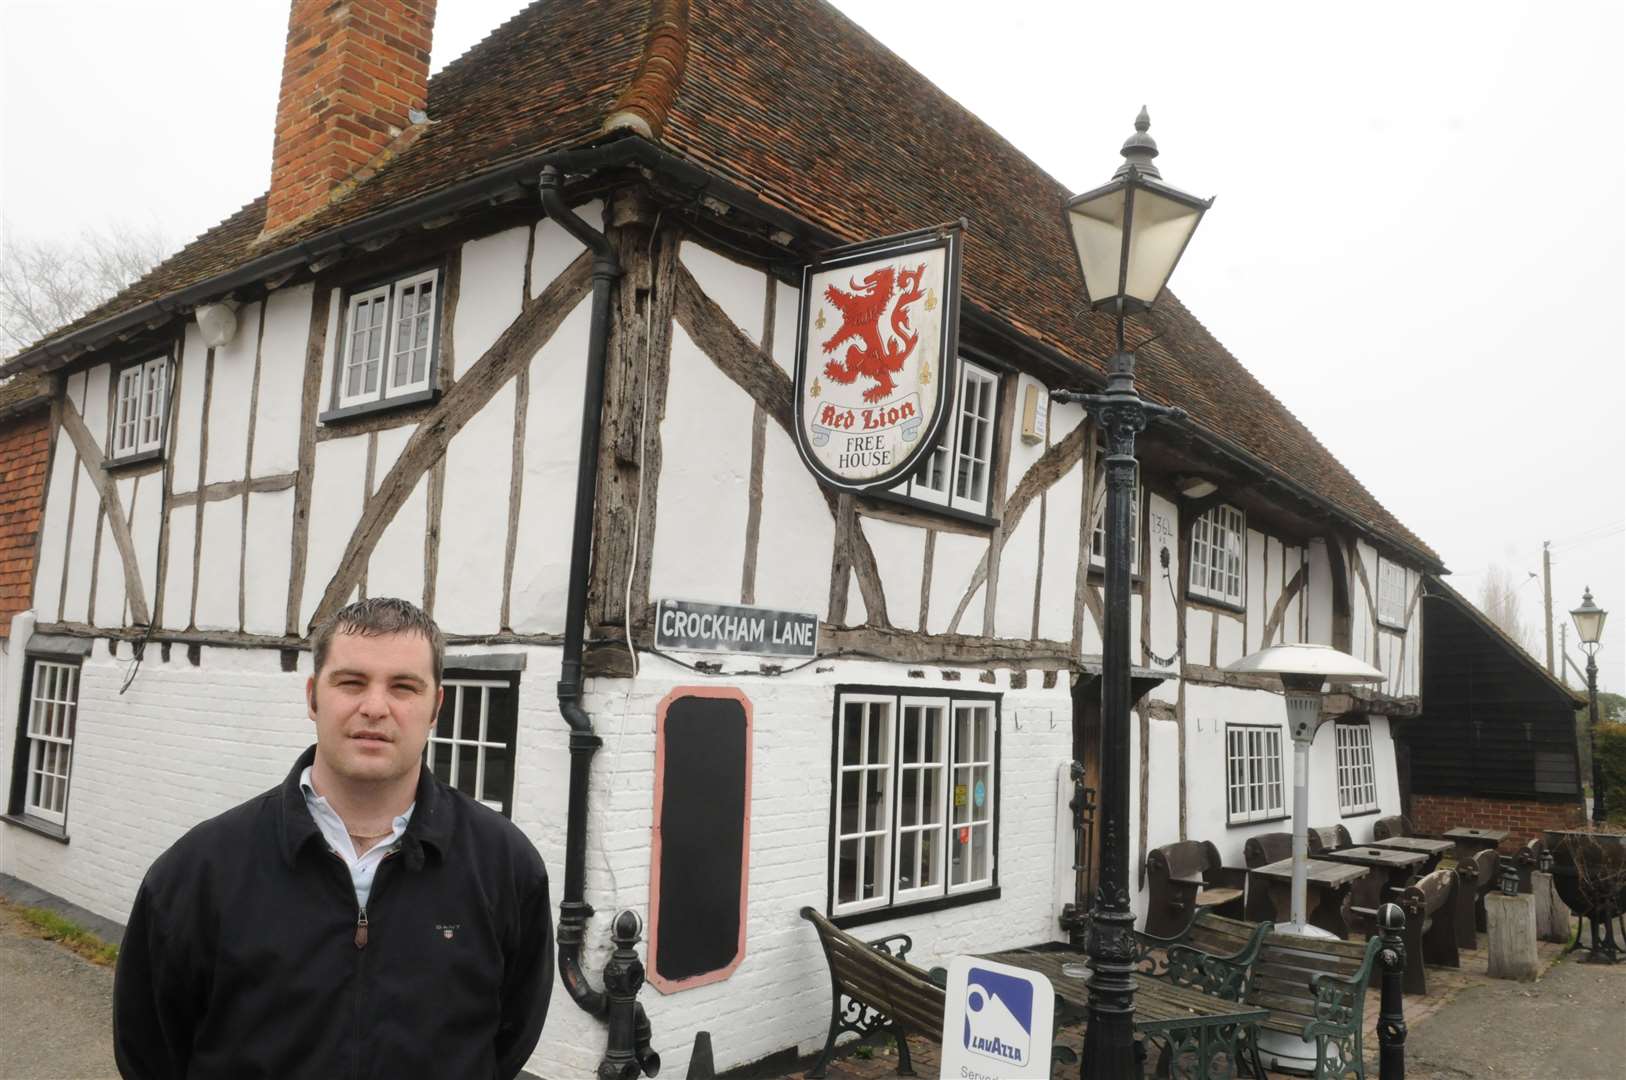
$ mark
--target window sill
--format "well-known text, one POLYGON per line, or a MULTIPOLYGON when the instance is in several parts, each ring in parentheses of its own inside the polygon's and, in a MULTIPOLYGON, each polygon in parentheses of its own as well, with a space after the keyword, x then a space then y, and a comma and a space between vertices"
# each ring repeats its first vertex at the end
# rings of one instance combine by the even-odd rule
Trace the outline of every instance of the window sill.
POLYGON ((318 422, 323 425, 337 424, 351 419, 415 405, 436 402, 440 396, 439 388, 432 387, 428 389, 329 410, 319 415, 318 422))
POLYGON ((916 499, 884 489, 863 492, 862 498, 873 500, 889 507, 899 507, 960 521, 990 531, 999 525, 998 519, 989 515, 975 513, 939 504, 916 499))
POLYGON ((1369 809, 1366 809, 1346 812, 1341 810, 1340 815, 1341 819, 1348 819, 1366 817, 1376 815, 1381 812, 1379 807, 1375 806, 1369 809))
POLYGON ((71 841, 64 827, 28 815, 18 814, 0 815, 0 820, 9 825, 24 829, 65 845, 71 841))
POLYGON ((1287 820, 1289 816, 1286 812, 1272 817, 1251 819, 1244 821, 1235 821, 1227 819, 1226 828, 1239 828, 1287 820))
POLYGON ((103 465, 105 471, 111 473, 133 468, 139 466, 161 461, 163 456, 162 446, 149 450, 116 458, 105 459, 103 465))
POLYGON ((1407 625, 1389 622, 1380 618, 1376 620, 1379 629, 1393 632, 1403 634, 1407 632, 1407 625))
POLYGON ((1234 614, 1246 615, 1246 606, 1223 600, 1219 600, 1193 593, 1188 590, 1186 594, 1187 605, 1194 605, 1199 608, 1207 608, 1234 614))
POLYGON ((956 894, 840 916, 831 917, 831 922, 839 928, 846 929, 911 916, 930 913, 1000 899, 1001 889, 998 885, 974 892, 956 894))

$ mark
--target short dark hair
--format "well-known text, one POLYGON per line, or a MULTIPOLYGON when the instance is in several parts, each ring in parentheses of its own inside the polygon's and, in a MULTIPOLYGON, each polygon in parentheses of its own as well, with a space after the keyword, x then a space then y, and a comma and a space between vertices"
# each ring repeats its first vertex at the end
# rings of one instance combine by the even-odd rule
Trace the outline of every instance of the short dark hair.
POLYGON ((437 625, 423 610, 403 599, 388 597, 372 597, 349 604, 318 625, 312 635, 314 675, 319 675, 326 661, 334 635, 341 633, 368 636, 408 633, 420 635, 430 644, 434 681, 437 686, 441 683, 446 642, 444 635, 437 625))

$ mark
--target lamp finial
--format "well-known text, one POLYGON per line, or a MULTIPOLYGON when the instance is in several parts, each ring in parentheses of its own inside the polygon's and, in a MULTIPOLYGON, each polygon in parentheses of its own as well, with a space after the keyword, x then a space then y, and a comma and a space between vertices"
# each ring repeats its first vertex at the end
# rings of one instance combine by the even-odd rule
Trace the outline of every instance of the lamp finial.
POLYGON ((1125 160, 1115 174, 1115 179, 1124 176, 1131 167, 1152 179, 1160 179, 1160 172, 1152 161, 1159 153, 1155 140, 1148 133, 1150 122, 1148 109, 1143 105, 1135 120, 1135 133, 1126 140, 1121 149, 1121 153, 1125 160))

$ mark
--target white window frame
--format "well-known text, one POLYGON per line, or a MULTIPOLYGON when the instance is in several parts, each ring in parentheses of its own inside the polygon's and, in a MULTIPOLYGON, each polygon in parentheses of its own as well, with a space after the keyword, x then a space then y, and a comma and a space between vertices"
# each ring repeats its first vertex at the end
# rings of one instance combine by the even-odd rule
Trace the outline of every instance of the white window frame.
POLYGON ((445 781, 451 787, 457 788, 461 761, 460 747, 475 746, 476 775, 474 788, 478 802, 500 813, 504 810, 502 800, 489 798, 486 786, 486 761, 488 751, 503 751, 509 755, 511 777, 513 777, 515 747, 489 738, 490 694, 493 689, 513 690, 514 686, 510 681, 449 676, 442 683, 448 697, 452 699, 452 730, 449 739, 439 736, 438 714, 425 747, 424 765, 434 774, 438 747, 444 747, 450 756, 450 766, 445 781), (473 734, 465 734, 465 721, 475 719, 473 734), (470 715, 477 708, 477 719, 470 715))
POLYGON ((1225 725, 1226 755, 1226 799, 1227 825, 1283 819, 1286 815, 1282 728, 1278 725, 1229 724, 1225 725))
MULTIPOLYGON (((1107 492, 1105 461, 1106 450, 1104 446, 1098 446, 1097 464, 1091 511, 1093 524, 1089 556, 1091 567, 1104 570, 1106 541, 1105 524, 1105 507, 1107 492)), ((1141 573, 1141 540, 1143 491, 1138 460, 1136 464, 1131 509, 1131 567, 1134 574, 1141 573)))
POLYGON ((932 452, 926 455, 912 476, 891 490, 915 501, 983 516, 988 516, 993 484, 994 440, 1002 388, 999 373, 961 357, 957 383, 948 405, 949 417, 932 452))
POLYGON ((112 431, 109 440, 109 458, 114 461, 161 449, 167 401, 168 377, 168 356, 158 356, 123 368, 117 375, 112 431))
POLYGON ((1243 511, 1228 504, 1220 504, 1211 508, 1193 523, 1188 570, 1187 594, 1241 607, 1245 606, 1247 559, 1247 536, 1246 517, 1243 511))
POLYGON ((1380 625, 1404 631, 1406 624, 1406 599, 1407 573, 1405 567, 1380 556, 1378 560, 1377 619, 1380 625))
POLYGON ((26 770, 22 810, 25 815, 65 827, 72 768, 72 754, 76 729, 78 688, 80 669, 78 664, 36 658, 32 663, 24 752, 26 770))
POLYGON ((1379 808, 1376 785, 1375 766, 1371 727, 1369 723, 1336 723, 1335 728, 1337 787, 1340 814, 1346 816, 1375 812, 1379 808))
POLYGON ((831 916, 836 918, 992 889, 997 876, 997 804, 999 712, 996 699, 985 697, 853 691, 837 695, 832 841, 829 875, 831 916), (904 733, 910 710, 917 710, 923 729, 927 711, 937 714, 937 741, 930 754, 922 731, 919 760, 905 760, 904 733), (855 848, 855 900, 841 902, 841 864, 845 845, 855 848), (857 734, 860 751, 848 762, 846 713, 852 704, 864 707, 857 734), (872 896, 863 896, 866 855, 878 844, 880 873, 872 896), (974 744, 978 713, 982 713, 984 744, 967 747, 958 734, 960 716, 965 714, 974 744), (875 821, 862 794, 869 773, 881 775, 875 821), (843 795, 858 784, 858 811, 849 828, 842 818, 843 795), (914 814, 909 814, 902 804, 908 772, 917 773, 914 814), (879 760, 868 761, 869 727, 878 720, 886 726, 876 747, 879 760), (962 866, 968 871, 979 845, 986 853, 982 875, 957 877, 962 866), (916 836, 914 867, 901 866, 904 835, 916 836), (930 847, 936 870, 924 881, 922 850, 930 847), (962 863, 956 863, 956 834, 969 829, 962 863), (982 806, 976 805, 974 786, 979 778, 985 783, 982 806), (963 805, 955 806, 955 789, 963 784, 966 794, 963 805))
POLYGON ((438 267, 408 275, 392 282, 357 291, 347 299, 344 330, 339 349, 336 407, 343 408, 383 401, 430 389, 432 384, 437 352, 438 315, 441 298, 438 267), (432 293, 427 319, 425 371, 422 378, 396 384, 397 365, 405 358, 410 363, 411 349, 399 353, 400 316, 404 297, 409 294, 416 295, 427 285, 432 293), (352 370, 376 362, 371 356, 372 338, 368 338, 368 355, 359 362, 356 357, 357 338, 364 334, 377 334, 376 384, 369 387, 365 374, 354 392, 350 387, 352 370), (365 305, 369 320, 364 328, 359 326, 359 317, 365 305), (372 322, 374 312, 382 312, 382 323, 372 322))

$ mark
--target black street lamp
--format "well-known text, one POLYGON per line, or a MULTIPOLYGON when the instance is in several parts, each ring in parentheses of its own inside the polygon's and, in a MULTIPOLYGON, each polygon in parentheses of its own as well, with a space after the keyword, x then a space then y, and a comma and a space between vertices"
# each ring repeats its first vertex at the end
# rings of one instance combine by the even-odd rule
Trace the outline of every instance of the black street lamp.
POLYGON ((1597 685, 1597 667, 1595 658, 1607 612, 1594 604, 1592 595, 1588 586, 1584 592, 1582 605, 1570 611, 1582 645, 1588 657, 1586 669, 1589 699, 1589 747, 1591 752, 1593 801, 1592 821, 1600 826, 1606 820, 1605 791, 1601 766, 1596 750, 1596 730, 1598 722, 1597 685))
POLYGON ((1083 1076, 1122 1078, 1140 1074, 1134 1043, 1133 919, 1128 888, 1131 684, 1129 650, 1131 507, 1136 469, 1135 438, 1151 417, 1183 418, 1182 411, 1142 401, 1134 386, 1134 355, 1124 349, 1124 318, 1147 308, 1157 299, 1211 200, 1198 199, 1163 183, 1153 160, 1158 154, 1144 106, 1121 152, 1125 160, 1108 184, 1066 202, 1062 212, 1078 253, 1091 307, 1115 314, 1117 346, 1104 393, 1097 395, 1064 390, 1053 391, 1053 400, 1084 403, 1106 434, 1105 609, 1103 624, 1101 772, 1100 783, 1101 873, 1092 904, 1086 946, 1090 966, 1088 1020, 1082 1063, 1083 1076))

